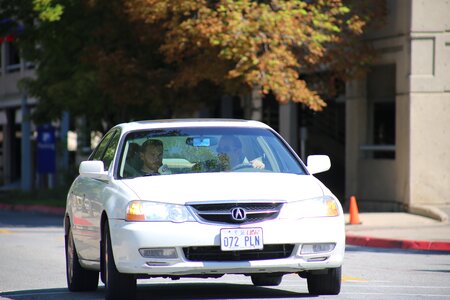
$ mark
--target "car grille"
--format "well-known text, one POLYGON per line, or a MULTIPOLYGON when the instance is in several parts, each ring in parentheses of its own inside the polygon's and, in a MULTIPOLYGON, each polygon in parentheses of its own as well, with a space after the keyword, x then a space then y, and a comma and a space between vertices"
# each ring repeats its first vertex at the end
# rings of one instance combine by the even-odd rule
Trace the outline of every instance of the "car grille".
POLYGON ((200 220, 211 223, 234 224, 246 224, 275 219, 278 215, 283 204, 284 203, 263 202, 241 203, 232 202, 234 203, 195 204, 190 205, 194 213, 198 216, 200 220), (233 218, 233 210, 238 208, 244 211, 244 218, 240 219, 233 218))
POLYGON ((227 251, 221 251, 220 246, 196 247, 187 247, 183 248, 184 254, 187 259, 191 261, 218 261, 222 262, 231 261, 247 261, 256 260, 279 259, 286 258, 291 256, 295 244, 280 244, 278 245, 264 245, 264 249, 260 250, 227 251))

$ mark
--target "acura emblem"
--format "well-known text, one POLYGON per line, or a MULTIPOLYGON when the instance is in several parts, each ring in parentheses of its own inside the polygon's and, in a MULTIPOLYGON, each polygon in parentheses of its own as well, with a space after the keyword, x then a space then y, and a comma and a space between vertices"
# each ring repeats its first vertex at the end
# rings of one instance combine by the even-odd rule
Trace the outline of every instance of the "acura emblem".
POLYGON ((236 207, 231 210, 231 215, 233 220, 238 221, 244 221, 246 218, 246 213, 245 209, 244 209, 240 207, 236 207))

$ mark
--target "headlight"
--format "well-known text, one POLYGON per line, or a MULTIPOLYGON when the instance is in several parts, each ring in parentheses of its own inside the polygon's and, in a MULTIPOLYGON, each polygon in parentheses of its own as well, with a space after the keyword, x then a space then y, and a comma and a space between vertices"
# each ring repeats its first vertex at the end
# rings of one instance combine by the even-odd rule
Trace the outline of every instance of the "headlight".
POLYGON ((145 201, 132 201, 127 205, 126 218, 127 221, 162 221, 179 222, 196 221, 184 205, 178 205, 145 201))
POLYGON ((297 201, 285 204, 282 209, 280 213, 279 217, 285 219, 296 219, 310 217, 322 217, 337 216, 340 214, 339 205, 334 198, 329 196, 323 197, 304 200, 297 201))

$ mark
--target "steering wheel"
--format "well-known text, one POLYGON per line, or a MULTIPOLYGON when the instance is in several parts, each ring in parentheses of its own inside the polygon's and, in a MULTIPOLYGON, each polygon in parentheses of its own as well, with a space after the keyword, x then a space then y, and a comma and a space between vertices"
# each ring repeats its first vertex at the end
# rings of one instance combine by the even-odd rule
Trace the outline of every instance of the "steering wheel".
POLYGON ((247 163, 242 163, 240 164, 239 164, 231 168, 231 171, 241 170, 242 169, 249 168, 253 168, 252 165, 253 164, 247 163))

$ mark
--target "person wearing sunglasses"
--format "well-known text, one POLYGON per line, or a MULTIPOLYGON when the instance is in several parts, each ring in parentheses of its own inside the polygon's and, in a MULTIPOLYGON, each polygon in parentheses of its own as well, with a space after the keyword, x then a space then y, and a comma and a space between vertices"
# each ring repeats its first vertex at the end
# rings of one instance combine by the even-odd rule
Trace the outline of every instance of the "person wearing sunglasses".
POLYGON ((223 136, 220 140, 218 144, 217 151, 219 160, 223 166, 224 170, 234 170, 247 167, 260 169, 264 169, 265 166, 263 162, 257 159, 250 161, 244 154, 242 150, 242 144, 239 138, 231 135, 232 136, 223 136))

